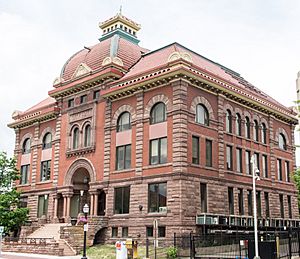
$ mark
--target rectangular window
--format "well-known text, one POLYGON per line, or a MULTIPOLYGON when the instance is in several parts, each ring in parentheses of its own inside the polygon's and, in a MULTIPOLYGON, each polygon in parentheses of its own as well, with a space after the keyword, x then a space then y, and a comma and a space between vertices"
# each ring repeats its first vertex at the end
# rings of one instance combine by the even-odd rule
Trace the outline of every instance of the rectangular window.
POLYGON ((201 211, 202 213, 206 213, 207 211, 207 184, 203 183, 200 183, 200 194, 201 198, 200 196, 201 202, 201 211))
POLYGON ((99 99, 100 95, 100 92, 101 91, 97 90, 93 92, 93 97, 94 101, 95 99, 99 99))
POLYGON ((291 196, 288 195, 287 197, 288 207, 289 218, 292 219, 292 207, 291 200, 291 196))
POLYGON ((153 237, 154 235, 153 226, 147 226, 146 229, 146 236, 149 237, 153 237))
POLYGON ((226 158, 227 170, 232 170, 232 146, 227 145, 226 148, 226 158))
POLYGON ((254 153, 254 160, 255 158, 254 162, 255 160, 255 165, 258 170, 260 170, 259 154, 259 153, 254 152, 256 153, 254 153))
POLYGON ((74 98, 70 99, 68 101, 68 108, 74 107, 74 98))
POLYGON ((51 160, 46 160, 48 161, 42 161, 41 164, 41 170, 40 181, 45 181, 50 180, 51 168, 51 160))
POLYGON ((42 195, 38 196, 38 206, 37 217, 40 218, 45 215, 46 216, 47 216, 48 210, 48 195, 46 194, 47 195, 42 195))
POLYGON ((122 235, 123 239, 124 237, 128 237, 128 227, 122 227, 122 235))
POLYGON ((278 180, 281 181, 282 181, 282 163, 281 159, 277 159, 277 166, 278 180))
POLYGON ((244 215, 244 208, 243 193, 243 189, 238 189, 238 201, 239 211, 239 215, 244 215))
POLYGON ((130 186, 125 186, 127 187, 123 187, 115 188, 114 193, 114 214, 127 214, 129 213, 130 195, 130 186))
POLYGON ((116 170, 122 170, 126 169, 131 168, 131 144, 127 145, 121 146, 118 146, 116 149, 116 170))
POLYGON ((290 172, 289 165, 289 161, 285 161, 285 167, 286 181, 289 182, 290 182, 290 172))
POLYGON ((242 150, 241 148, 237 148, 236 151, 236 168, 237 172, 242 173, 242 150))
POLYGON ((165 211, 161 208, 167 206, 167 184, 165 183, 156 183, 154 184, 149 184, 148 195, 148 211, 151 212, 161 212, 165 211))
POLYGON ((158 238, 161 238, 166 237, 166 227, 164 226, 159 226, 158 229, 158 238))
POLYGON ((260 217, 261 217, 261 193, 262 192, 258 191, 256 193, 257 209, 257 216, 260 217))
POLYGON ((265 206, 265 213, 267 218, 271 217, 270 216, 269 203, 269 195, 266 191, 264 194, 265 206))
POLYGON ((248 201, 248 215, 251 216, 253 215, 252 204, 252 190, 248 190, 247 196, 249 197, 247 197, 248 201))
POLYGON ((20 183, 21 185, 26 184, 28 183, 29 177, 29 170, 30 166, 29 164, 27 165, 22 165, 21 168, 20 179, 20 183))
POLYGON ((229 213, 230 215, 234 215, 234 194, 233 189, 232 187, 228 187, 228 195, 229 209, 229 213))
POLYGON ((163 164, 167 162, 167 138, 165 137, 166 138, 162 138, 151 140, 150 143, 150 164, 152 165, 159 164, 163 164))
POLYGON ((199 137, 195 136, 192 136, 192 163, 195 164, 199 164, 199 154, 200 156, 199 149, 199 137))
POLYGON ((206 166, 208 167, 212 167, 212 140, 206 139, 206 166))
POLYGON ((262 173, 263 177, 268 178, 268 164, 267 155, 262 155, 262 171, 263 171, 262 173))
POLYGON ((250 151, 246 151, 245 153, 246 167, 246 174, 251 175, 251 153, 250 151))
POLYGON ((284 218, 284 208, 283 195, 281 194, 279 194, 280 209, 280 211, 281 218, 284 218))
POLYGON ((24 197, 20 197, 20 208, 27 208, 28 201, 28 197, 26 196, 22 196, 24 197))
POLYGON ((118 227, 112 227, 112 237, 118 237, 118 227))
POLYGON ((84 95, 80 96, 80 104, 86 103, 87 101, 87 95, 84 95))

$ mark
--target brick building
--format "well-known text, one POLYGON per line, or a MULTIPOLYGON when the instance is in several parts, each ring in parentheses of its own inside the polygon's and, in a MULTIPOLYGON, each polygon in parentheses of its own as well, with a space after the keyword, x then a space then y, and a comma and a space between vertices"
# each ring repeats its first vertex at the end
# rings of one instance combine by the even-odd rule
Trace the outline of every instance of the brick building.
POLYGON ((76 218, 86 202, 90 207, 90 219, 94 225, 89 235, 100 241, 128 236, 142 239, 153 234, 153 219, 159 219, 158 234, 160 238, 171 237, 174 232, 179 233, 194 231, 203 231, 203 226, 210 228, 234 226, 241 229, 252 226, 252 181, 250 160, 253 155, 261 177, 257 184, 257 192, 259 225, 265 227, 298 226, 297 192, 289 174, 295 167, 294 127, 297 123, 295 113, 255 87, 235 72, 176 43, 152 51, 139 47, 137 35, 141 25, 119 14, 99 25, 104 32, 96 45, 82 49, 67 60, 46 99, 24 112, 13 112, 13 122, 8 125, 16 131, 15 152, 22 177, 16 184, 22 192, 22 204, 30 208, 30 219, 34 222, 69 222, 71 218, 76 218))

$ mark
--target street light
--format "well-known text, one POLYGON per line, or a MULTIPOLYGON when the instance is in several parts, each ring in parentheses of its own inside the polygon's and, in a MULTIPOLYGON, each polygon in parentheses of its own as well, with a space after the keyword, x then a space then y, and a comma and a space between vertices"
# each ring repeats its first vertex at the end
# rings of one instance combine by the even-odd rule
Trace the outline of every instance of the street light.
POLYGON ((89 208, 88 204, 85 204, 83 208, 83 210, 85 217, 86 220, 84 224, 84 242, 83 251, 83 255, 81 259, 87 259, 86 254, 86 239, 88 227, 87 220, 87 216, 89 212, 89 208))
POLYGON ((251 158, 252 169, 253 191, 253 199, 254 223, 254 229, 255 247, 255 257, 252 259, 260 259, 258 251, 258 239, 257 222, 257 214, 256 195, 256 180, 260 180, 259 174, 259 170, 257 168, 255 164, 255 159, 254 154, 251 158))

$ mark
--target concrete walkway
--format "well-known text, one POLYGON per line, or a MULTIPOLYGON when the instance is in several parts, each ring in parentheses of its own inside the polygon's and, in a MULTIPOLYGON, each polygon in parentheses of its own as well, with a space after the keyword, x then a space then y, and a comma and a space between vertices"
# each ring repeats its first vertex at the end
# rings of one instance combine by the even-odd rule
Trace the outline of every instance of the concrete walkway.
POLYGON ((80 259, 81 257, 80 255, 76 256, 59 256, 41 255, 37 254, 21 253, 5 252, 1 252, 1 254, 0 259, 15 259, 13 258, 20 259, 26 259, 30 258, 41 259, 80 259))

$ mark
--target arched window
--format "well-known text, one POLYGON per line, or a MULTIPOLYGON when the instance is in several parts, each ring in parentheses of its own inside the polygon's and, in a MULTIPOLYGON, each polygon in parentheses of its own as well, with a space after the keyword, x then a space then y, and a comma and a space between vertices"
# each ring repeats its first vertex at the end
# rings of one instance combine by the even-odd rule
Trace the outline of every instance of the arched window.
POLYGON ((250 139, 250 121, 249 117, 246 116, 245 119, 245 137, 249 139, 250 139))
POLYGON ((26 138, 24 142, 23 141, 22 152, 24 154, 30 153, 31 149, 31 147, 30 138, 26 138))
POLYGON ((155 104, 152 109, 150 115, 150 123, 153 124, 154 124, 166 121, 166 108, 164 103, 160 102, 156 104, 155 104))
POLYGON ((241 130, 241 116, 238 112, 236 115, 236 135, 240 136, 242 135, 241 130))
POLYGON ((230 133, 232 133, 232 115, 230 110, 227 110, 226 113, 226 131, 230 133))
POLYGON ((72 145, 73 149, 77 149, 79 145, 79 129, 76 127, 73 131, 72 141, 72 145))
POLYGON ((278 144, 280 149, 285 150, 287 150, 286 141, 286 140, 285 136, 281 133, 280 132, 279 137, 278 144))
POLYGON ((201 124, 206 125, 208 126, 209 124, 209 116, 207 108, 203 105, 202 104, 198 104, 196 108, 196 116, 195 120, 196 122, 201 124))
POLYGON ((49 132, 45 134, 43 138, 42 149, 46 149, 51 148, 52 137, 51 132, 50 134, 49 132))
POLYGON ((119 132, 131 129, 131 116, 129 112, 123 112, 119 117, 117 123, 117 132, 119 132))
POLYGON ((84 147, 89 147, 91 144, 91 127, 90 125, 86 125, 85 127, 84 134, 84 147))
POLYGON ((261 135, 261 139, 262 143, 266 144, 267 142, 267 134, 266 133, 267 129, 265 123, 262 123, 261 135))
POLYGON ((257 120, 254 120, 253 129, 253 137, 255 141, 259 141, 259 138, 258 140, 259 136, 259 125, 257 120))

